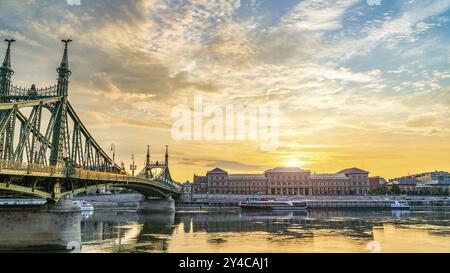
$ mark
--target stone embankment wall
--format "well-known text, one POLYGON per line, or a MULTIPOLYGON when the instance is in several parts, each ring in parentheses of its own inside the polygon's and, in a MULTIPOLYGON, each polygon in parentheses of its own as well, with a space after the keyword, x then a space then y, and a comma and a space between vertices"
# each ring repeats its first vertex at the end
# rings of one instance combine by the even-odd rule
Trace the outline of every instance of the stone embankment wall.
MULTIPOLYGON (((279 200, 302 200, 307 199, 311 208, 384 208, 388 208, 394 200, 406 202, 413 208, 439 207, 443 208, 450 207, 450 198, 443 197, 421 196, 276 196, 266 195, 262 197, 273 198, 279 200)), ((192 196, 192 202, 181 202, 177 201, 176 206, 178 211, 180 209, 184 211, 201 210, 207 209, 214 210, 234 209, 238 208, 239 202, 244 202, 247 198, 256 196, 244 195, 196 194, 192 196)), ((83 199, 93 204, 96 209, 136 209, 140 201, 145 198, 139 194, 120 194, 118 195, 110 195, 84 196, 74 197, 74 199, 83 199)))
POLYGON ((72 199, 77 200, 84 200, 90 203, 97 209, 109 209, 107 210, 116 209, 131 209, 133 210, 137 208, 139 202, 145 198, 140 194, 118 194, 116 195, 98 195, 76 196, 72 199))
MULTIPOLYGON (((450 207, 450 198, 444 197, 422 196, 279 196, 265 195, 259 197, 272 198, 278 200, 309 200, 309 208, 390 208, 390 206, 395 200, 408 203, 413 208, 439 207, 444 208, 450 207)), ((248 198, 257 196, 243 195, 195 194, 191 197, 192 202, 179 202, 176 206, 188 210, 193 210, 194 208, 209 207, 237 207, 239 203, 244 201, 248 198)))

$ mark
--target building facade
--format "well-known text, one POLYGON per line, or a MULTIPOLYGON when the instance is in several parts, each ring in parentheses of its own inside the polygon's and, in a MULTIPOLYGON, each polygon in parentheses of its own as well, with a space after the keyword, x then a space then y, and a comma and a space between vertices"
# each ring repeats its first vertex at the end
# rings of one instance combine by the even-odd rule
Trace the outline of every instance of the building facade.
POLYGON ((311 195, 311 171, 305 170, 298 168, 275 168, 265 172, 265 176, 267 180, 267 194, 276 195, 311 195))
POLYGON ((450 192, 450 173, 445 171, 435 171, 433 172, 429 172, 409 175, 401 177, 390 179, 388 183, 388 188, 392 190, 394 186, 398 186, 401 193, 410 194, 427 194, 448 195, 450 192))
POLYGON ((370 190, 380 188, 385 186, 387 182, 385 179, 379 176, 375 176, 373 177, 369 177, 369 188, 370 190))
POLYGON ((389 180, 391 182, 397 182, 406 179, 414 179, 422 183, 424 183, 434 181, 441 181, 450 180, 450 173, 446 171, 435 171, 433 172, 428 172, 409 175, 401 177, 394 178, 389 180))
POLYGON ((313 195, 345 195, 350 194, 352 190, 350 178, 343 174, 313 174, 311 177, 312 185, 312 189, 313 195))
POLYGON ((208 190, 208 184, 207 177, 205 176, 200 176, 194 175, 192 187, 192 193, 195 194, 206 194, 208 190))
POLYGON ((267 179, 264 174, 230 174, 228 177, 229 193, 234 194, 254 194, 252 195, 261 194, 266 194, 268 185, 267 183, 267 179))
POLYGON ((219 168, 215 168, 214 170, 208 171, 206 176, 208 189, 208 193, 215 194, 228 194, 229 192, 228 177, 228 172, 225 171, 219 168))
POLYGON ((368 193, 369 189, 369 172, 358 168, 347 168, 337 173, 340 174, 345 174, 350 180, 350 194, 359 195, 364 195, 368 193))
POLYGON ((418 180, 411 178, 407 178, 399 181, 398 186, 401 192, 410 192, 415 190, 417 186, 418 182, 419 184, 418 180))
POLYGON ((192 199, 192 193, 193 195, 192 188, 192 183, 191 183, 188 181, 187 181, 181 185, 181 200, 184 202, 190 202, 192 199))
POLYGON ((369 183, 368 172, 357 168, 352 168, 343 170, 335 174, 311 174, 311 171, 298 168, 275 168, 268 170, 262 174, 230 174, 226 171, 220 168, 216 168, 207 172, 206 176, 200 176, 194 175, 192 190, 192 194, 230 194, 253 195, 359 195, 363 195, 368 193, 369 189, 369 183))

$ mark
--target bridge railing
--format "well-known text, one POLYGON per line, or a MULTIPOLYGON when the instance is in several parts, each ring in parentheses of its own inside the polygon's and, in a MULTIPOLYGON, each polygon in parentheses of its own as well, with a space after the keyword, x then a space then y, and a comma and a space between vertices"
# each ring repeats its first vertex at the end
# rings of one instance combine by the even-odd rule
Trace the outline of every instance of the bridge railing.
POLYGON ((83 179, 101 180, 106 181, 112 181, 130 183, 154 183, 152 184, 162 183, 176 190, 179 190, 171 184, 164 181, 156 181, 132 176, 113 173, 100 172, 75 168, 73 173, 70 176, 74 178, 83 179))
POLYGON ((66 168, 62 162, 56 166, 49 166, 41 164, 35 164, 23 162, 0 160, 0 172, 11 174, 23 175, 26 174, 31 175, 36 174, 46 176, 54 176, 76 178, 117 182, 132 183, 136 183, 163 184, 175 190, 179 190, 172 182, 161 180, 152 180, 115 173, 100 172, 96 171, 86 170, 79 168, 66 168))
POLYGON ((20 96, 24 97, 35 96, 57 96, 57 85, 43 88, 36 89, 28 88, 24 88, 11 85, 9 91, 8 95, 11 96, 20 96))
POLYGON ((0 171, 3 170, 15 171, 24 172, 28 174, 35 173, 43 173, 51 176, 54 175, 63 175, 64 173, 64 166, 62 165, 53 166, 49 166, 41 164, 37 164, 22 162, 0 160, 0 171))
POLYGON ((161 176, 157 176, 154 178, 176 189, 177 190, 181 191, 181 187, 176 183, 165 178, 166 177, 161 176))

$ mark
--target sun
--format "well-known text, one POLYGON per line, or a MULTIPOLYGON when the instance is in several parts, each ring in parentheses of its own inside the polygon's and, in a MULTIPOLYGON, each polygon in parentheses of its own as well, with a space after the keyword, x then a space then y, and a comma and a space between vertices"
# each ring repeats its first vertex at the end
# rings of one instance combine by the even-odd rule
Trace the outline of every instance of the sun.
POLYGON ((286 164, 287 167, 299 167, 303 165, 303 162, 298 160, 291 160, 293 161, 288 161, 286 164))

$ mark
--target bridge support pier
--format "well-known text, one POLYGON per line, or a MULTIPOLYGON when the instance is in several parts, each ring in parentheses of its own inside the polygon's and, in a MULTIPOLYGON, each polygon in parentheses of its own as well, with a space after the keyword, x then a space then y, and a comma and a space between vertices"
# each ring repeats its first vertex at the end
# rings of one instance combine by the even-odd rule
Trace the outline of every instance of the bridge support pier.
POLYGON ((0 243, 0 249, 8 251, 16 251, 20 252, 27 251, 40 251, 63 252, 80 252, 81 248, 81 216, 80 209, 74 205, 71 199, 62 197, 58 202, 49 202, 41 206, 28 206, 4 207, 0 208, 0 243))
POLYGON ((49 202, 44 205, 41 209, 42 212, 79 212, 81 211, 79 207, 74 204, 72 198, 68 196, 63 196, 56 202, 49 202))
POLYGON ((37 251, 66 252, 80 252, 81 248, 81 216, 80 212, 66 211, 47 210, 42 208, 33 208, 15 207, 17 208, 0 209, 0 241, 0 249, 9 252, 37 251))
POLYGON ((141 213, 152 212, 174 212, 175 210, 175 201, 170 197, 162 199, 145 199, 141 201, 138 202, 137 211, 137 212, 141 213))

